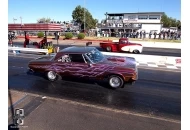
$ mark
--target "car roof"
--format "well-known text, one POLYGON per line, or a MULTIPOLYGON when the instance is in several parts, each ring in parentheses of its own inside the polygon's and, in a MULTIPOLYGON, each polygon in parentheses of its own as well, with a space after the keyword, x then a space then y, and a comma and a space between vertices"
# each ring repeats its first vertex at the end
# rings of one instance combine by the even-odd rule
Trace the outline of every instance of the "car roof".
POLYGON ((94 49, 97 49, 95 47, 91 47, 87 46, 88 47, 80 46, 71 46, 73 47, 68 47, 61 50, 58 52, 69 53, 81 53, 81 54, 89 52, 94 49))

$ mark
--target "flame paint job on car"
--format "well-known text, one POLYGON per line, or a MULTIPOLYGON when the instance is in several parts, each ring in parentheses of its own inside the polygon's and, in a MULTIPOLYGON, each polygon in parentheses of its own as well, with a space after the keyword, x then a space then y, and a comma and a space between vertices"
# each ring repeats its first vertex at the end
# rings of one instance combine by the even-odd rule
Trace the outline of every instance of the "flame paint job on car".
POLYGON ((65 53, 68 54, 68 52, 65 52, 64 51, 57 53, 54 58, 49 58, 49 59, 46 57, 37 59, 29 62, 29 63, 28 67, 34 71, 40 72, 44 72, 53 71, 62 76, 86 77, 89 78, 102 79, 106 78, 109 76, 114 74, 117 75, 121 76, 126 82, 132 79, 133 80, 137 80, 138 78, 138 73, 135 62, 135 59, 133 58, 119 57, 115 56, 113 57, 109 56, 105 57, 105 59, 100 62, 93 64, 84 63, 70 62, 60 62, 57 60, 58 58, 59 57, 65 54, 65 53))

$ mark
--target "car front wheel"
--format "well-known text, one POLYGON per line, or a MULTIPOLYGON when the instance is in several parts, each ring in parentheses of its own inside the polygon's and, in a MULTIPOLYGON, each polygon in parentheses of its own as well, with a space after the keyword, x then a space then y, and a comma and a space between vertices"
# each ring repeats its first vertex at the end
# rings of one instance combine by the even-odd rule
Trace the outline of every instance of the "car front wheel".
POLYGON ((58 78, 58 74, 57 76, 56 72, 52 71, 48 71, 47 74, 47 76, 48 80, 52 81, 56 81, 58 78))
POLYGON ((111 47, 109 45, 107 48, 106 46, 106 51, 111 52, 111 47))
POLYGON ((141 52, 138 50, 133 50, 133 53, 138 54, 141 52))
POLYGON ((124 86, 124 82, 122 78, 121 77, 116 75, 113 75, 109 77, 109 86, 112 88, 117 89, 115 88, 120 88, 124 86))

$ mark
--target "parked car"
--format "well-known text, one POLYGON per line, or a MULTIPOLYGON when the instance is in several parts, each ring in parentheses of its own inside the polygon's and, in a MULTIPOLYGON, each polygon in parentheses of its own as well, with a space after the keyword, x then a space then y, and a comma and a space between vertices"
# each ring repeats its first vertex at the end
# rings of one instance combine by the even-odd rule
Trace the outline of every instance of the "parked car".
POLYGON ((115 88, 119 88, 123 87, 127 83, 134 83, 138 78, 138 70, 136 64, 136 60, 133 58, 129 57, 107 56, 102 54, 99 50, 94 47, 78 47, 74 46, 72 47, 68 47, 51 56, 44 56, 34 60, 30 61, 28 65, 30 71, 35 72, 40 72, 46 75, 48 80, 52 81, 56 81, 61 76, 64 80, 64 76, 70 77, 85 78, 89 79, 89 78, 97 80, 102 80, 107 82, 110 87, 115 88))

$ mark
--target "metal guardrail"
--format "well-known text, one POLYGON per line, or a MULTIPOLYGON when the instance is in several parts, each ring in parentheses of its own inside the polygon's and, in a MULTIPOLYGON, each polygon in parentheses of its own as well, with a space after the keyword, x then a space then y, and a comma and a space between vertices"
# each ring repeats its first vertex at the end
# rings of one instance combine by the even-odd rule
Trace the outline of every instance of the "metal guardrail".
POLYGON ((48 49, 41 49, 33 48, 29 48, 15 47, 8 47, 8 50, 17 51, 30 52, 40 52, 48 54, 48 49))

